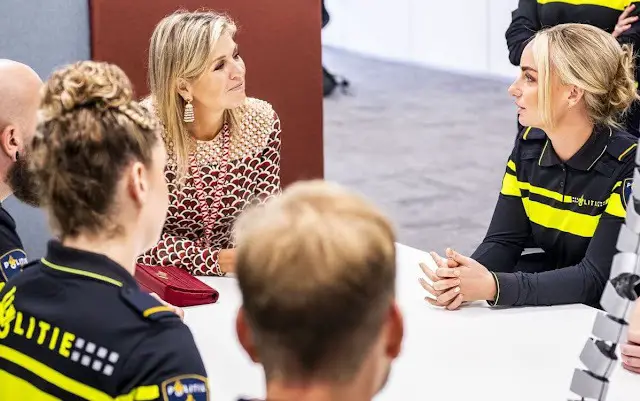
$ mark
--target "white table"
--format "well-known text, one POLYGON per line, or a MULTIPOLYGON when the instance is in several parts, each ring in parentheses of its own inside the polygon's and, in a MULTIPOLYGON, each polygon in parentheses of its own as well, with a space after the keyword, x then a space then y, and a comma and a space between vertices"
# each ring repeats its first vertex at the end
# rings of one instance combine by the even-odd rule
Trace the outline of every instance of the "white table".
MULTIPOLYGON (((489 309, 484 303, 473 304, 452 312, 433 307, 424 300, 425 293, 416 279, 422 274, 417 265, 419 261, 432 262, 429 255, 412 248, 398 244, 398 300, 405 319, 405 338, 401 356, 395 361, 387 387, 376 397, 375 401, 428 400, 468 401, 472 400, 511 401, 536 401, 567 400, 571 380, 574 368, 580 366, 579 355, 590 333, 597 311, 581 305, 533 308, 489 309)), ((264 378, 260 367, 252 363, 241 348, 235 335, 235 318, 241 299, 236 280, 232 278, 201 278, 218 290, 221 296, 216 304, 186 308, 185 321, 190 326, 206 365, 213 397, 216 401, 233 401, 240 395, 264 397, 264 378)), ((640 400, 640 375, 632 374, 617 366, 611 380, 608 401, 640 400)))

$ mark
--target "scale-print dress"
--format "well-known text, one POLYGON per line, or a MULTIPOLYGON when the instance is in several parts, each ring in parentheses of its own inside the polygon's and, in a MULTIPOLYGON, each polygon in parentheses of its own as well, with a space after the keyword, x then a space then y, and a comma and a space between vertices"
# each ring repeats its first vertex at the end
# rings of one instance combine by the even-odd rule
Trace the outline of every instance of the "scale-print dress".
POLYGON ((233 248, 232 231, 236 219, 245 208, 256 202, 263 202, 280 193, 280 120, 269 103, 249 97, 246 102, 241 123, 241 133, 231 135, 226 181, 222 188, 219 211, 212 208, 214 200, 220 165, 223 160, 223 131, 212 141, 193 141, 197 149, 190 159, 189 173, 182 185, 178 185, 176 178, 176 166, 172 143, 166 139, 168 158, 166 174, 170 196, 170 205, 162 236, 158 244, 140 257, 139 263, 150 265, 177 266, 197 275, 222 275, 217 261, 219 249, 233 248), (210 216, 219 216, 214 222, 210 216))

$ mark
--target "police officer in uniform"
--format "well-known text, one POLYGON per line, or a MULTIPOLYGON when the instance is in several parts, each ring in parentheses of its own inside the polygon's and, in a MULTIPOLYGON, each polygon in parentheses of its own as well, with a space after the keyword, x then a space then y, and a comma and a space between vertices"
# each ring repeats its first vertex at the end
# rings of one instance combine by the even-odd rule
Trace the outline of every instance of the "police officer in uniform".
MULTIPOLYGON (((554 1, 532 0, 519 0, 518 7, 512 14, 512 20, 505 34, 509 55, 510 62, 515 66, 519 66, 521 56, 526 45, 536 32, 543 28, 565 23, 581 23, 593 25, 610 33, 621 43, 631 44, 637 52, 640 47, 640 26, 638 19, 640 2, 629 0, 612 0, 595 2, 591 0, 558 0, 554 1)), ((623 124, 628 132, 636 136, 640 136, 640 104, 635 102, 623 119, 623 124)), ((636 80, 640 80, 640 69, 636 73, 636 80)), ((522 126, 518 124, 520 131, 522 126)))
POLYGON ((520 122, 527 127, 520 135, 508 160, 497 205, 485 239, 470 258, 448 249, 446 261, 433 254, 439 266, 435 274, 423 268, 434 284, 419 280, 431 296, 427 299, 433 304, 455 309, 464 301, 487 300, 493 305, 546 305, 579 303, 597 306, 609 274, 618 233, 625 217, 633 179, 637 139, 620 129, 614 119, 637 98, 633 73, 633 59, 630 47, 623 47, 610 35, 590 25, 566 24, 541 31, 525 49, 521 60, 521 75, 508 89, 517 104, 520 122), (545 254, 533 261, 520 254, 531 237, 545 254), (522 263, 530 265, 523 270, 522 263))
MULTIPOLYGON (((18 199, 33 205, 37 200, 35 189, 27 176, 25 146, 31 139, 35 131, 39 101, 39 92, 42 82, 39 77, 32 69, 25 65, 11 60, 0 60, 0 200, 4 200, 13 192, 18 199)), ((0 288, 10 278, 19 272, 28 259, 16 230, 15 222, 11 215, 0 204, 0 288)))
POLYGON ((29 167, 39 184, 39 191, 57 240, 50 242, 45 258, 27 265, 21 274, 11 279, 0 292, 0 399, 51 400, 208 400, 208 387, 206 372, 190 331, 172 310, 138 288, 133 276, 137 256, 158 242, 168 205, 168 196, 164 172, 166 155, 158 124, 153 116, 133 101, 130 83, 120 68, 109 64, 87 61, 65 67, 53 73, 45 85, 42 98, 40 127, 32 145, 29 167))

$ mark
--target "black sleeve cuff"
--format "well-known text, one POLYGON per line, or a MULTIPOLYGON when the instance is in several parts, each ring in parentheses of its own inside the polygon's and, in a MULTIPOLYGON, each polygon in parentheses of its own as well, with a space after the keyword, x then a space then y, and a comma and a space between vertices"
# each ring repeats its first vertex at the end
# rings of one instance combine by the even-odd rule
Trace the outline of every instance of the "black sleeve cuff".
POLYGON ((518 279, 514 273, 492 273, 496 281, 497 291, 496 298, 493 302, 489 302, 489 305, 494 306, 510 306, 515 305, 518 299, 519 287, 518 279))

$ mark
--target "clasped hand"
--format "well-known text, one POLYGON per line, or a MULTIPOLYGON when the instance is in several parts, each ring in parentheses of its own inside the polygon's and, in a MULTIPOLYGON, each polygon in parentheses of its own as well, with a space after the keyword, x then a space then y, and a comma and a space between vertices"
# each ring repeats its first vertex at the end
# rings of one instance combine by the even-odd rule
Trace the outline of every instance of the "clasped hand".
POLYGON ((427 266, 421 263, 420 268, 431 281, 431 285, 423 278, 419 279, 420 284, 432 297, 428 296, 424 299, 433 305, 444 307, 449 310, 456 310, 465 302, 481 300, 494 300, 497 292, 496 284, 492 274, 484 266, 473 259, 462 255, 448 247, 446 251, 447 260, 442 258, 434 252, 430 253, 438 268, 434 272, 427 266))

